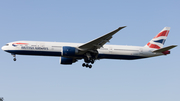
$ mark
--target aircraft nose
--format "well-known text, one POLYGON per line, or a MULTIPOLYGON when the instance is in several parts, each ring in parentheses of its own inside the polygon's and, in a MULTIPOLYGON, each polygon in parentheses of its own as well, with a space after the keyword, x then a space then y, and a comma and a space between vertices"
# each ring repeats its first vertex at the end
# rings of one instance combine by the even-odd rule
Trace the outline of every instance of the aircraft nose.
POLYGON ((4 45, 1 49, 4 51, 5 49, 4 45))

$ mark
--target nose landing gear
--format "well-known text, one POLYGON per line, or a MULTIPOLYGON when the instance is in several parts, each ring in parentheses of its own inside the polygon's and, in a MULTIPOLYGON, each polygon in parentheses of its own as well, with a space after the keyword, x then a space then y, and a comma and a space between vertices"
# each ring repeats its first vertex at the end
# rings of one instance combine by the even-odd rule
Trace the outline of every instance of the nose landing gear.
POLYGON ((16 58, 16 54, 12 54, 14 58, 13 59, 14 61, 18 60, 16 58))

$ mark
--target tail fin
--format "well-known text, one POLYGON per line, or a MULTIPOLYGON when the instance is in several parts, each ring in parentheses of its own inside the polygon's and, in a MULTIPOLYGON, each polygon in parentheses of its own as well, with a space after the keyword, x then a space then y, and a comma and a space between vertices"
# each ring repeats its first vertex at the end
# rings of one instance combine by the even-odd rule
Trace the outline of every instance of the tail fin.
POLYGON ((145 45, 145 47, 153 48, 158 49, 163 48, 163 46, 165 42, 167 37, 170 30, 170 27, 164 27, 164 29, 157 34, 154 38, 145 45))

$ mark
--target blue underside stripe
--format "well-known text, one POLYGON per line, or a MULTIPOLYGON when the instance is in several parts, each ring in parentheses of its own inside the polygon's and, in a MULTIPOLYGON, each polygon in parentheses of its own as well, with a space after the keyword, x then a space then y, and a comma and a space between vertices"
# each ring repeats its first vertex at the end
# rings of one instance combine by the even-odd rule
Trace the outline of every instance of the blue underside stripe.
POLYGON ((34 55, 47 56, 61 56, 61 52, 57 52, 45 51, 31 51, 21 50, 23 51, 19 50, 11 50, 7 51, 7 52, 15 54, 24 55, 34 55))
MULTIPOLYGON (((31 55, 46 56, 61 56, 61 52, 57 52, 45 51, 26 51, 22 50, 24 51, 18 50, 11 50, 7 51, 7 52, 15 54, 24 55, 31 55)), ((122 59, 131 60, 136 59, 147 58, 145 57, 140 56, 126 55, 120 55, 106 54, 99 54, 98 57, 98 59, 122 59)), ((74 57, 79 57, 84 58, 81 56, 76 56, 74 57)))
POLYGON ((99 54, 98 57, 98 59, 121 59, 132 60, 136 59, 147 58, 145 57, 140 56, 126 55, 120 55, 106 54, 99 54))

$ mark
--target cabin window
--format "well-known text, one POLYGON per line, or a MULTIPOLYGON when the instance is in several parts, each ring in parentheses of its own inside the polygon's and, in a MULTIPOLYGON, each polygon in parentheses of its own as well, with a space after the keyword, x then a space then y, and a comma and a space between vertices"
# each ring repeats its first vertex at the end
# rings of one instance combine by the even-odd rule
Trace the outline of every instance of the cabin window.
POLYGON ((61 48, 63 46, 51 46, 54 48, 61 48))
POLYGON ((120 51, 137 51, 139 50, 135 50, 125 49, 115 49, 113 50, 120 51))

